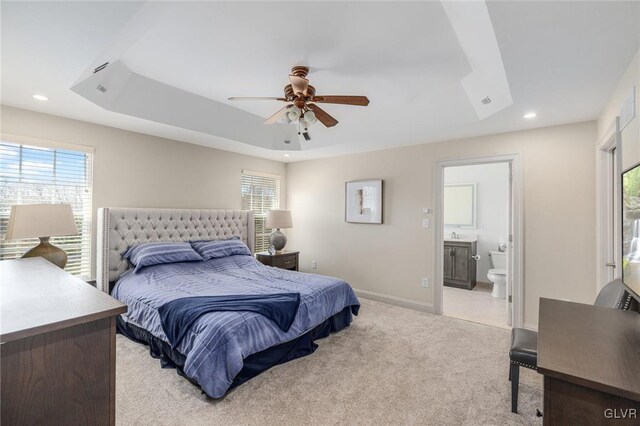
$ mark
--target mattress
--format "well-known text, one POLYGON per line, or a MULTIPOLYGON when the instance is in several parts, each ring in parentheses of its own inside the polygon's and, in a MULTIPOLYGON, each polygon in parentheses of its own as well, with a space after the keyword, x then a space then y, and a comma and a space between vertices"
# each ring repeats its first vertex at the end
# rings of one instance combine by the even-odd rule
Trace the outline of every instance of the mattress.
POLYGON ((352 288, 342 280, 331 277, 284 270, 263 265, 251 256, 230 256, 201 262, 187 262, 146 267, 134 274, 131 270, 122 275, 114 287, 111 295, 128 305, 128 312, 121 317, 123 321, 148 331, 152 335, 168 344, 168 339, 164 333, 158 312, 158 308, 169 301, 184 297, 199 296, 299 293, 302 299, 295 319, 287 333, 261 314, 246 312, 211 312, 200 317, 175 349, 185 356, 183 372, 188 378, 198 384, 209 397, 218 398, 224 395, 242 369, 246 358, 272 347, 298 338, 347 308, 357 315, 360 304, 352 288))

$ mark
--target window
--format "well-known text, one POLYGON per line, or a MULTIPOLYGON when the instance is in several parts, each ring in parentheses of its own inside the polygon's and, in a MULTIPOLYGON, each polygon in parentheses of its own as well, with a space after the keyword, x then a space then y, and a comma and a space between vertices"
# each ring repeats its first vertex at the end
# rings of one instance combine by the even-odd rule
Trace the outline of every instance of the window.
POLYGON ((15 204, 64 203, 72 206, 78 230, 78 235, 53 237, 50 242, 62 249, 68 254, 68 262, 65 271, 87 278, 91 275, 91 249, 92 153, 76 150, 30 146, 7 142, 0 142, 0 237, 0 260, 17 258, 39 243, 37 239, 11 240, 4 240, 9 219, 11 206, 15 204))
POLYGON ((280 177, 256 172, 243 171, 241 184, 242 206, 242 210, 252 210, 255 214, 255 251, 258 252, 267 250, 269 246, 269 232, 265 227, 267 209, 279 209, 280 193, 280 177))

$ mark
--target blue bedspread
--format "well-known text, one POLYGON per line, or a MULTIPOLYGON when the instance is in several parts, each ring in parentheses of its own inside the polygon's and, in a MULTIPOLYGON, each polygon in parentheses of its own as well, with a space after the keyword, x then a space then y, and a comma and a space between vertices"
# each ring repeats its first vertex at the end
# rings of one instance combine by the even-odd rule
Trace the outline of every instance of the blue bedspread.
POLYGON ((193 324, 204 314, 214 312, 254 312, 262 315, 277 324, 279 328, 285 332, 289 330, 295 318, 300 302, 300 293, 277 293, 264 295, 236 295, 187 297, 173 300, 159 307, 159 313, 164 331, 172 347, 177 346, 188 332, 193 324))
POLYGON ((180 298, 199 296, 246 295, 286 293, 300 293, 301 300, 295 319, 288 331, 284 332, 272 321, 262 315, 251 312, 212 312, 199 317, 175 349, 186 356, 184 373, 199 384, 206 394, 214 398, 223 396, 242 367, 244 358, 256 353, 298 337, 347 307, 351 307, 353 313, 357 314, 360 302, 351 287, 345 282, 336 278, 290 271, 265 266, 252 257, 237 255, 200 262, 169 264, 146 267, 134 274, 130 271, 122 275, 113 290, 112 295, 129 306, 123 319, 147 330, 152 334, 168 343, 168 339, 163 330, 158 310, 163 304, 180 298))

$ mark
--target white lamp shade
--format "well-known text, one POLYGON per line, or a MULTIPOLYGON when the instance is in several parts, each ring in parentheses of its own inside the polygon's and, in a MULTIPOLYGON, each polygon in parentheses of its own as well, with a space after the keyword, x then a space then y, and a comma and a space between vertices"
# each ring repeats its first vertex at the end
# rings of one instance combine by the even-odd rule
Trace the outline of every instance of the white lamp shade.
POLYGON ((292 223, 291 212, 287 210, 267 210, 266 221, 265 227, 269 229, 277 229, 292 228, 292 223))
POLYGON ((6 240, 15 239, 19 239, 71 235, 75 235, 78 233, 71 206, 67 204, 34 204, 30 205, 16 205, 12 206, 6 236, 6 240))
POLYGON ((288 109, 289 110, 287 114, 288 119, 293 122, 298 121, 299 118, 301 114, 301 110, 297 107, 295 105, 288 109))
POLYGON ((314 125, 317 122, 317 118, 314 112, 310 110, 306 112, 305 112, 304 116, 307 123, 310 126, 314 125))

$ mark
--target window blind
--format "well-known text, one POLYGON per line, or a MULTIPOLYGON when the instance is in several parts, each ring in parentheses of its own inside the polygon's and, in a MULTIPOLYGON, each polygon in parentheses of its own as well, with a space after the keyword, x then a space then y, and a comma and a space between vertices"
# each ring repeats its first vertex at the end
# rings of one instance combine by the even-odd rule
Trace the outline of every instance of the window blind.
POLYGON ((241 181, 242 209, 254 211, 255 217, 255 252, 266 251, 269 247, 269 237, 270 231, 265 228, 267 210, 274 209, 279 209, 280 195, 280 177, 254 172, 243 171, 241 181))
POLYGON ((78 235, 69 236, 51 237, 51 243, 63 249, 68 254, 68 261, 65 270, 73 274, 88 278, 91 272, 92 160, 92 154, 88 152, 65 149, 48 148, 18 144, 2 141, 0 147, 0 260, 17 258, 39 243, 39 239, 9 240, 5 239, 11 206, 15 204, 63 203, 71 205, 78 230, 78 235))

